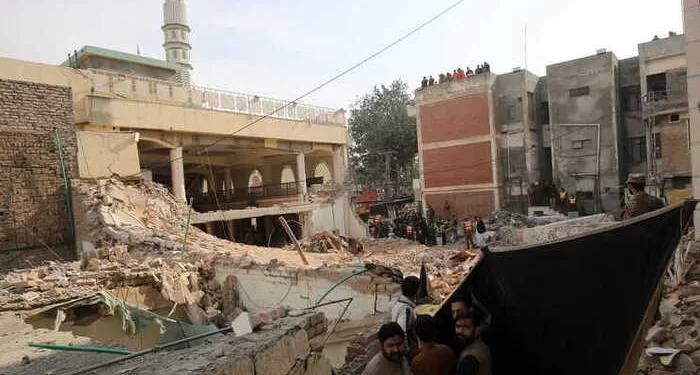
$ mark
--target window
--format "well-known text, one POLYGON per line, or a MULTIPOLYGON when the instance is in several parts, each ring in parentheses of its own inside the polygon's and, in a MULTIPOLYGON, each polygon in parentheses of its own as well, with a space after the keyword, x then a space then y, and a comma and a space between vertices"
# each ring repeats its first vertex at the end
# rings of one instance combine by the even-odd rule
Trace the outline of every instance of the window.
POLYGON ((507 109, 506 122, 509 123, 514 122, 516 119, 516 109, 514 105, 511 105, 507 107, 507 109))
POLYGON ((182 54, 183 59, 188 59, 188 53, 185 49, 184 51, 183 49, 182 54))
POLYGON ((172 30, 170 34, 171 34, 171 38, 174 39, 176 39, 176 31, 174 30, 172 30))
POLYGON ((550 123, 549 112, 549 105, 548 101, 545 101, 541 103, 541 107, 540 116, 542 124, 548 124, 550 123))
POLYGON ((131 86, 132 92, 136 92, 137 87, 136 82, 135 78, 134 80, 133 78, 131 81, 131 86))
POLYGON ((657 73, 659 74, 650 75, 646 77, 647 85, 647 90, 652 93, 653 93, 650 99, 655 100, 661 100, 665 99, 666 92, 667 88, 666 75, 665 73, 657 73))
POLYGON ((681 121, 680 120, 680 115, 678 114, 670 114, 669 117, 669 122, 673 123, 681 121))
POLYGON ((646 137, 634 137, 628 139, 628 159, 631 164, 638 164, 646 161, 646 137))
POLYGON ((148 82, 149 90, 149 94, 156 96, 157 96, 157 86, 155 82, 148 82))
POLYGON ((582 87, 574 88, 569 90, 569 96, 572 97, 576 97, 585 96, 589 95, 589 86, 584 86, 582 87))
POLYGON ((571 149, 578 150, 579 150, 583 149, 592 145, 592 140, 590 139, 584 139, 580 140, 572 140, 571 145, 571 149))
POLYGON ((172 100, 173 96, 173 88, 170 84, 168 87, 169 96, 172 100))

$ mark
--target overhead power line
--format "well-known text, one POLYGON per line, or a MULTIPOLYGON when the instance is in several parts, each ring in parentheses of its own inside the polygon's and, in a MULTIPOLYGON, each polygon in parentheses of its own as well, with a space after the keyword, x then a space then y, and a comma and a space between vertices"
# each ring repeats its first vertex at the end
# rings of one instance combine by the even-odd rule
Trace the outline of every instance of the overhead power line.
MULTIPOLYGON (((289 102, 258 118, 248 123, 239 129, 228 134, 220 137, 203 148, 202 152, 206 152, 210 147, 214 146, 226 138, 233 136, 267 118, 292 105, 296 105, 299 101, 305 98, 360 67, 413 35, 438 19, 467 0, 458 0, 446 8, 414 28, 389 44, 365 58, 335 75, 289 102)), ((171 160, 167 163, 163 163, 163 167, 174 161, 184 159, 185 155, 171 160)), ((141 175, 138 173, 131 176, 141 175)))

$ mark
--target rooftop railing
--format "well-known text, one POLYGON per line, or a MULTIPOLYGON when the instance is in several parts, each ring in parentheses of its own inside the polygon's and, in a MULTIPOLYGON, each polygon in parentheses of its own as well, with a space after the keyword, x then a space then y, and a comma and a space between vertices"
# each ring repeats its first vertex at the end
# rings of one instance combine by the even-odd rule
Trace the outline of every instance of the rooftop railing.
POLYGON ((89 69, 94 92, 105 92, 129 99, 152 100, 192 107, 220 111, 247 114, 253 116, 266 116, 281 119, 307 122, 311 124, 345 126, 344 110, 335 110, 330 108, 303 104, 256 95, 240 93, 198 86, 185 86, 175 82, 161 80, 109 71, 94 69, 89 69))

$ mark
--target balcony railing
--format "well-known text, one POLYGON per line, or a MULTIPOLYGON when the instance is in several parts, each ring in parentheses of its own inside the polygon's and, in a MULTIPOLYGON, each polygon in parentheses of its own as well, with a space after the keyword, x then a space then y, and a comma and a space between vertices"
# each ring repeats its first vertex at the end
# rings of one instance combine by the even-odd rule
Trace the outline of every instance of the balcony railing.
POLYGON ((672 111, 682 109, 688 107, 687 91, 649 91, 647 94, 642 96, 642 109, 645 116, 649 116, 662 114, 667 111, 672 111))
POLYGON ((237 202, 248 202, 256 199, 287 196, 292 196, 298 194, 298 184, 294 182, 275 185, 267 185, 255 187, 236 188, 225 190, 212 191, 194 196, 194 206, 201 205, 216 204, 218 199, 218 204, 237 202))
POLYGON ((89 69, 94 92, 109 93, 123 98, 160 101, 190 107, 245 114, 253 116, 263 116, 268 115, 273 118, 308 122, 313 124, 345 126, 345 118, 343 110, 335 110, 327 107, 313 106, 260 96, 197 86, 185 86, 178 83, 144 77, 94 69, 89 69))

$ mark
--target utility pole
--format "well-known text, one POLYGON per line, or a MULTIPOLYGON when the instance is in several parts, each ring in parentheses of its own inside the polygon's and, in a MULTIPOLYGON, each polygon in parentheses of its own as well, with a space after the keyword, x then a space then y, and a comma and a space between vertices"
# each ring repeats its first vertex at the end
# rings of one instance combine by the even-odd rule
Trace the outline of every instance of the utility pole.
POLYGON ((393 192, 391 186, 391 156, 393 153, 393 151, 385 151, 379 154, 383 155, 385 159, 385 168, 384 177, 385 195, 384 199, 388 201, 390 197, 393 197, 393 192))

